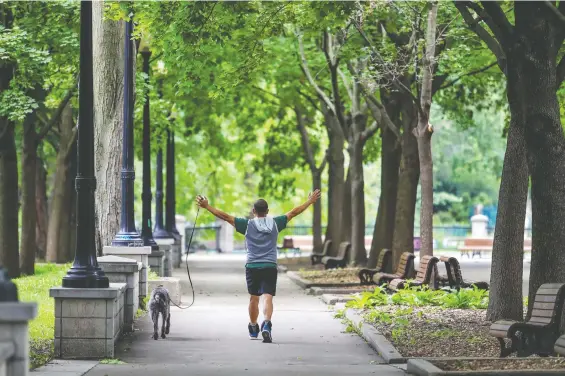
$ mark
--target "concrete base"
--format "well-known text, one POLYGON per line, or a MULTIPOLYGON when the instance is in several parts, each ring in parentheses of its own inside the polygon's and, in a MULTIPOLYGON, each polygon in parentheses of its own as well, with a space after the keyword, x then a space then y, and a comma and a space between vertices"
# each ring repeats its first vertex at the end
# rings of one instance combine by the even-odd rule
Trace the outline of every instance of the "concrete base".
POLYGON ((135 316, 139 307, 139 276, 142 265, 135 260, 112 255, 98 257, 98 263, 111 282, 116 283, 126 283, 127 287, 125 296, 124 317, 124 332, 132 332, 135 316))
POLYGON ((114 347, 123 329, 125 297, 127 283, 111 283, 109 288, 97 288, 79 289, 56 287, 50 289, 50 296, 55 299, 55 357, 67 359, 89 359, 110 358, 114 357, 114 347))
POLYGON ((0 304, 0 375, 4 376, 24 376, 28 375, 29 363, 29 349, 28 326, 28 321, 36 317, 37 313, 37 305, 32 303, 8 302, 0 304))
POLYGON ((156 280, 152 280, 148 281, 150 292, 158 286, 162 286, 168 290, 171 299, 176 305, 181 305, 181 297, 182 295, 181 290, 180 279, 171 277, 163 277, 156 280))
POLYGON ((174 246, 175 242, 175 238, 164 238, 160 239, 155 239, 155 241, 158 245, 160 250, 164 252, 163 269, 163 274, 159 274, 159 276, 168 277, 172 276, 173 261, 172 254, 172 250, 174 246))
POLYGON ((145 246, 147 247, 122 247, 104 246, 103 251, 104 255, 113 255, 120 256, 140 262, 142 266, 139 272, 139 298, 140 306, 144 309, 144 301, 148 295, 147 278, 149 263, 149 256, 153 250, 157 250, 157 247, 145 246))
POLYGON ((174 244, 172 246, 172 267, 175 268, 180 268, 182 260, 182 236, 180 235, 176 235, 174 240, 174 244))

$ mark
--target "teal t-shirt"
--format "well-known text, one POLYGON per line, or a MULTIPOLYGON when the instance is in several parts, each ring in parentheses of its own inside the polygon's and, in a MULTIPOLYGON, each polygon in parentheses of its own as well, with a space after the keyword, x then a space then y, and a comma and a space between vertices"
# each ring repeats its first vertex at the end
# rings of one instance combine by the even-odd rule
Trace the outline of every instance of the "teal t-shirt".
MULTIPOLYGON (((249 219, 239 217, 235 217, 234 222, 236 231, 244 235, 246 234, 247 230, 248 223, 249 219)), ((285 229, 288 223, 288 219, 286 215, 282 215, 273 218, 279 232, 285 229)), ((276 269, 277 265, 273 263, 247 263, 246 266, 248 268, 270 268, 272 267, 276 269)))

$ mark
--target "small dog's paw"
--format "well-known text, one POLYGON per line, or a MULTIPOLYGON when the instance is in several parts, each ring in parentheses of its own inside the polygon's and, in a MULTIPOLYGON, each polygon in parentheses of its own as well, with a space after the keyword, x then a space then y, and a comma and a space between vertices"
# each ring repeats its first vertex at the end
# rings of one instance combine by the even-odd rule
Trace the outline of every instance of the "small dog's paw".
POLYGON ((161 335, 162 340, 163 339, 167 338, 166 337, 166 336, 163 332, 161 335))
POLYGON ((169 334, 170 331, 168 327, 165 332, 165 334, 169 334))
POLYGON ((158 340, 158 334, 156 333, 153 334, 153 339, 156 340, 158 340))

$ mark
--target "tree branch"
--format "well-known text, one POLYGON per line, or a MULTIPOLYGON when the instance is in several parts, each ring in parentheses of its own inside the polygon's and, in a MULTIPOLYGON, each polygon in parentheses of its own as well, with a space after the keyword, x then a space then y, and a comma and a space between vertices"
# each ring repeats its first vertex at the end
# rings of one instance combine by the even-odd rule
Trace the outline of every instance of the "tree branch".
MULTIPOLYGON (((48 122, 43 124, 45 125, 38 131, 37 136, 37 142, 41 141, 54 125, 59 119, 64 109, 70 100, 73 96, 76 89, 76 86, 66 92, 67 93, 63 99, 60 103, 57 109, 54 114, 48 122)), ((44 119, 40 119, 43 121, 44 123, 44 119)))
POLYGON ((497 62, 502 72, 506 73, 506 56, 500 43, 482 27, 479 23, 481 20, 480 18, 476 19, 473 17, 467 8, 467 5, 473 2, 463 2, 454 0, 455 5, 461 14, 465 22, 468 26, 487 46, 495 56, 497 58, 497 62))
MULTIPOLYGON (((499 3, 496 1, 481 1, 482 6, 485 13, 484 21, 485 21, 502 46, 508 46, 512 35, 514 31, 514 28, 502 10, 499 3)), ((477 4, 476 8, 481 9, 477 4)), ((471 2, 472 6, 476 4, 471 2)), ((482 16, 482 14, 478 13, 482 16)))
POLYGON ((377 127, 379 125, 388 127, 399 140, 401 137, 399 130, 389 117, 385 107, 374 97, 376 96, 369 94, 364 86, 363 88, 364 95, 367 101, 368 106, 372 116, 377 123, 377 127))
POLYGON ((454 85, 464 77, 471 76, 482 73, 486 71, 497 64, 497 62, 493 62, 484 67, 461 75, 447 83, 441 86, 439 89, 444 89, 450 87, 454 85))
POLYGON ((336 114, 335 108, 332 102, 325 92, 324 93, 316 83, 310 72, 305 55, 304 51, 304 47, 302 39, 302 36, 298 36, 301 67, 307 79, 314 89, 320 98, 333 113, 336 114))
POLYGON ((328 160, 328 154, 329 150, 326 150, 326 154, 325 152, 322 162, 318 168, 317 167, 317 172, 320 173, 324 170, 328 160))
POLYGON ((562 24, 562 27, 565 27, 565 14, 562 13, 561 9, 565 9, 565 6, 563 6, 563 2, 561 0, 559 7, 560 9, 555 7, 551 1, 544 1, 543 2, 556 17, 562 24))
POLYGON ((364 130, 361 135, 361 139, 363 143, 365 142, 375 134, 379 128, 377 121, 373 121, 373 122, 370 127, 364 130))
POLYGON ((297 121, 297 127, 300 133, 301 137, 302 145, 306 160, 312 172, 316 171, 316 166, 314 158, 314 154, 311 146, 309 140, 309 138, 304 121, 303 115, 301 109, 297 106, 295 106, 294 109, 296 115, 297 121))
POLYGON ((299 89, 297 89, 297 92, 301 95, 306 98, 315 109, 321 113, 323 113, 321 109, 318 106, 315 100, 310 96, 305 93, 304 93, 299 89))
POLYGON ((349 97, 351 101, 354 101, 354 95, 351 89, 350 84, 342 71, 338 68, 337 71, 341 78, 341 79, 343 82, 349 97))

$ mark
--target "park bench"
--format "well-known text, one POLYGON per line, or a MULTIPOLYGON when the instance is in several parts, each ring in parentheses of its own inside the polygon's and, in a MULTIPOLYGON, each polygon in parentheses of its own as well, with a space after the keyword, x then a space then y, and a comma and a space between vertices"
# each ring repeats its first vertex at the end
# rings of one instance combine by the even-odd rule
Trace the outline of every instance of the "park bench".
POLYGON ((476 255, 481 256, 481 252, 492 252, 493 244, 493 238, 465 238, 463 246, 459 247, 459 251, 461 252, 461 256, 465 255, 469 258, 469 251, 472 251, 472 258, 476 255))
POLYGON ((381 272, 390 272, 392 268, 392 251, 388 249, 382 249, 379 255, 377 262, 376 268, 372 269, 364 268, 360 270, 358 274, 360 281, 361 285, 369 285, 373 284, 373 277, 376 273, 381 272))
POLYGON ((406 287, 418 287, 424 285, 431 285, 433 281, 432 289, 437 289, 437 281, 435 277, 438 273, 437 268, 438 258, 434 256, 426 256, 421 257, 417 274, 414 280, 408 280, 405 278, 396 278, 390 281, 388 285, 389 289, 396 291, 400 290, 406 287))
POLYGON ((478 289, 488 290, 490 285, 486 282, 480 281, 468 281, 463 279, 461 270, 459 262, 455 257, 440 256, 439 260, 444 263, 447 273, 447 277, 441 276, 438 278, 440 282, 447 282, 448 286, 456 289, 472 287, 474 284, 478 289))
POLYGON ((541 285, 536 293, 532 313, 528 321, 524 322, 520 322, 508 320, 502 320, 494 322, 490 327, 489 334, 497 338, 500 344, 500 357, 506 357, 517 351, 517 356, 524 357, 536 354, 540 356, 548 356, 552 354, 557 340, 560 334, 559 328, 561 320, 565 287, 565 283, 549 283, 541 285), (510 340, 510 347, 507 346, 506 339, 510 340))
POLYGON ((278 247, 278 251, 286 256, 288 255, 288 251, 292 251, 294 255, 298 255, 302 254, 300 248, 294 246, 294 243, 292 237, 286 236, 283 238, 283 242, 282 247, 278 247))
POLYGON ((373 276, 373 280, 377 285, 381 285, 389 282, 395 279, 406 279, 411 277, 414 273, 414 254, 410 252, 404 252, 401 256, 400 260, 395 273, 390 273, 378 272, 373 276))
POLYGON ((338 255, 334 257, 330 256, 324 256, 322 259, 322 263, 325 267, 325 269, 332 269, 340 267, 345 267, 347 263, 347 259, 349 256, 351 245, 349 242, 342 242, 339 247, 338 251, 338 255))
POLYGON ((554 350, 556 354, 563 356, 565 356, 565 335, 563 335, 559 337, 554 346, 554 350))
POLYGON ((331 248, 332 242, 331 240, 326 240, 323 246, 323 249, 321 253, 317 253, 313 252, 311 255, 311 259, 312 265, 321 264, 322 262, 322 258, 326 256, 331 248))

